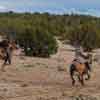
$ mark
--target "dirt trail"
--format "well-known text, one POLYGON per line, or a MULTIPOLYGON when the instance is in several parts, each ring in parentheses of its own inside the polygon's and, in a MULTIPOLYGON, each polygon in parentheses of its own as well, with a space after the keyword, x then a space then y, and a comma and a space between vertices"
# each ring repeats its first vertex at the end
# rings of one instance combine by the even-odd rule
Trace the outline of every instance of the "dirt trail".
MULTIPOLYGON (((78 100, 77 98, 81 98, 80 100, 100 100, 100 77, 99 79, 100 73, 100 68, 97 64, 93 64, 91 79, 90 80, 85 82, 86 85, 83 88, 78 82, 75 87, 72 87, 71 82, 71 80, 69 74, 69 66, 74 56, 74 52, 73 52, 68 49, 73 49, 72 47, 63 45, 64 44, 60 44, 59 47, 58 53, 50 58, 48 59, 38 58, 34 58, 18 56, 14 56, 13 58, 13 62, 11 66, 6 66, 6 71, 4 72, 0 71, 0 100, 78 100)), ((2 65, 2 61, 0 61, 0 65, 2 65)))

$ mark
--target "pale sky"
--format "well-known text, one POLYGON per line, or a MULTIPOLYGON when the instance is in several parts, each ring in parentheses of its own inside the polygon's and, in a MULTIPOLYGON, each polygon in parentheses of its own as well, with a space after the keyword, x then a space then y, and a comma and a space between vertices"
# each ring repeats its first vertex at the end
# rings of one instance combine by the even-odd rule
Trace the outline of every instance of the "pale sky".
POLYGON ((58 14, 76 13, 81 14, 87 14, 95 16, 100 16, 100 0, 0 0, 0 12, 10 11, 21 12, 48 12, 58 14))

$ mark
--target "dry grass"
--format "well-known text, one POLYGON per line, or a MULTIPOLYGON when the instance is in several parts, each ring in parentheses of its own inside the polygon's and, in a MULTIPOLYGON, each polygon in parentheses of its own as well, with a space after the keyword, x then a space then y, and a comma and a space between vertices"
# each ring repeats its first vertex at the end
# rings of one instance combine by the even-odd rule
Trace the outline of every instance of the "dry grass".
MULTIPOLYGON (((74 55, 72 51, 67 51, 67 49, 68 47, 61 44, 60 45, 60 46, 57 54, 48 59, 36 58, 24 57, 22 58, 18 56, 14 56, 13 58, 13 62, 11 66, 6 66, 5 68, 6 72, 4 72, 0 71, 0 100, 100 100, 100 67, 97 65, 93 65, 96 67, 92 67, 92 73, 91 78, 89 81, 85 81, 85 86, 83 87, 77 82, 74 88, 73 86, 72 88, 71 81, 68 70, 69 70, 69 66, 72 60, 74 55)), ((0 61, 0 64, 2 64, 2 61, 0 61)))

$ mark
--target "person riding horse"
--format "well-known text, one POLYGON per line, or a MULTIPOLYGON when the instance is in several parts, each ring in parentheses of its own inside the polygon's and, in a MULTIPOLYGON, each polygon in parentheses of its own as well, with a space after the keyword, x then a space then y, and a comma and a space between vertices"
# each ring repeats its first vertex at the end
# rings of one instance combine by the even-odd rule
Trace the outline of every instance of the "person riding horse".
POLYGON ((92 62, 93 61, 89 58, 91 57, 90 54, 86 53, 85 55, 82 51, 83 50, 78 49, 77 51, 76 49, 75 55, 76 53, 75 57, 74 61, 73 59, 71 66, 70 64, 70 74, 72 81, 72 85, 76 84, 75 83, 74 74, 76 72, 78 72, 78 77, 79 81, 83 86, 84 84, 84 80, 83 76, 85 75, 89 76, 85 79, 88 80, 90 77, 89 71, 91 71, 91 69, 90 65, 92 62))
POLYGON ((89 64, 93 63, 92 62, 91 59, 91 55, 87 52, 84 53, 82 48, 78 48, 80 49, 76 49, 75 55, 75 59, 72 61, 75 62, 82 64, 85 64, 88 70, 91 71, 91 68, 89 64))

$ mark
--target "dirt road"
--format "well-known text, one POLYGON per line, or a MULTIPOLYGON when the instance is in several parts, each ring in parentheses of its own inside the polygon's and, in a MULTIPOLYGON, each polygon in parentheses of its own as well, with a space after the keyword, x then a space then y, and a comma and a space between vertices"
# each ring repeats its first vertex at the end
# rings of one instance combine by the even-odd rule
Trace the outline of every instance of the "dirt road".
MULTIPOLYGON (((33 58, 21 56, 14 56, 12 65, 8 66, 8 64, 5 69, 7 70, 4 72, 0 71, 0 100, 100 100, 100 69, 99 65, 95 64, 93 64, 92 71, 91 79, 89 81, 85 81, 85 86, 83 87, 77 82, 75 87, 72 87, 71 82, 71 80, 69 74, 69 66, 74 56, 74 52, 73 52, 67 49, 71 48, 71 47, 63 45, 60 44, 60 46, 57 54, 48 59, 38 58, 33 58), (81 99, 76 99, 79 98, 81 99)), ((2 65, 2 61, 0 61, 0 65, 2 65)))

